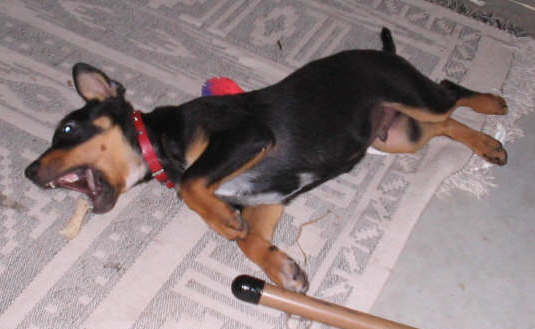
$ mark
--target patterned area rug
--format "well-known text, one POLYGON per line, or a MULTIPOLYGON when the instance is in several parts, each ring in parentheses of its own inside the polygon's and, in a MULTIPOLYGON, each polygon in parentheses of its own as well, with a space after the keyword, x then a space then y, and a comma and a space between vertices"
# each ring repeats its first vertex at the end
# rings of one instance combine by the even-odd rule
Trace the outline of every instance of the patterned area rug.
MULTIPOLYGON (((246 273, 265 278, 261 271, 242 256, 236 245, 216 235, 170 191, 153 182, 132 189, 109 214, 88 216, 80 234, 70 242, 58 233, 72 213, 79 195, 69 192, 39 190, 23 177, 23 168, 48 146, 55 123, 66 113, 81 106, 82 102, 68 82, 72 65, 82 60, 101 68, 127 87, 127 97, 140 109, 151 110, 154 106, 180 103, 199 95, 202 82, 211 76, 230 76, 247 90, 271 84, 308 61, 348 48, 380 48, 379 30, 384 25, 392 29, 399 53, 434 79, 448 78, 475 89, 502 92, 507 85, 513 94, 533 87, 516 83, 511 74, 525 75, 534 65, 532 44, 427 2, 412 0, 215 0, 137 0, 133 1, 5 0, 0 3, 0 249, 0 329, 203 328, 285 328, 287 317, 280 312, 244 304, 231 296, 230 283, 237 274, 246 273), (525 68, 513 70, 517 62, 525 68)), ((428 147, 413 155, 385 155, 371 153, 352 171, 300 197, 287 208, 275 237, 277 244, 295 258, 310 275, 310 295, 367 311, 378 295, 419 216, 444 179, 461 170, 472 156, 468 149, 446 139, 435 139, 428 147)), ((455 115, 473 127, 483 127, 485 118, 466 110, 455 115)), ((532 106, 532 93, 520 100, 507 95, 513 109, 532 106)), ((509 136, 520 135, 519 131, 506 130, 509 136)), ((498 122, 486 130, 498 131, 498 122)))

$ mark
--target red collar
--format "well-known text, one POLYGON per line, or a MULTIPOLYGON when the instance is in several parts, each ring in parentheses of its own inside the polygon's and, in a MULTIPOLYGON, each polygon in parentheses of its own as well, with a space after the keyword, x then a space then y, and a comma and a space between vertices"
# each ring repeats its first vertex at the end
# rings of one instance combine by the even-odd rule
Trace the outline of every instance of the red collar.
POLYGON ((141 112, 139 111, 135 111, 132 113, 132 117, 137 134, 137 138, 142 154, 152 173, 152 176, 160 182, 165 185, 169 188, 173 188, 174 184, 168 177, 155 152, 149 139, 148 134, 142 119, 141 112))

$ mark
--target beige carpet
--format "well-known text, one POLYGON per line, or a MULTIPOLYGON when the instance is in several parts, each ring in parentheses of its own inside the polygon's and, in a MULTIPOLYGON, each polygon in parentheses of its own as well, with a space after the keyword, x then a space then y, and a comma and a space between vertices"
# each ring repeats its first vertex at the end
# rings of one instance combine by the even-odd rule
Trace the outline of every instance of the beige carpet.
MULTIPOLYGON (((400 53, 434 79, 448 78, 475 89, 501 93, 503 87, 510 83, 515 62, 534 68, 527 42, 424 1, 406 0, 270 0, 135 0, 129 1, 5 0, 0 3, 0 255, 0 329, 23 328, 35 329, 184 328, 286 328, 286 316, 280 312, 244 304, 231 296, 230 281, 241 272, 265 278, 262 273, 240 253, 236 246, 215 234, 171 192, 154 182, 135 188, 121 199, 112 213, 88 217, 79 236, 70 242, 58 233, 71 214, 79 195, 73 192, 39 190, 23 177, 23 168, 47 147, 55 124, 64 115, 82 104, 75 91, 69 85, 71 65, 82 60, 101 68, 126 86, 128 98, 140 109, 149 110, 158 105, 179 103, 199 95, 204 79, 220 75, 231 77, 247 90, 273 83, 307 61, 348 48, 380 48, 379 30, 383 26, 391 27, 400 53)), ((457 180, 447 186, 456 187, 463 178, 461 170, 471 158, 470 150, 446 139, 437 139, 418 154, 398 156, 371 154, 354 170, 298 198, 287 209, 276 235, 277 244, 289 253, 307 270, 311 282, 310 295, 367 311, 377 297, 422 210, 446 178, 457 172, 457 180)), ((486 119, 467 110, 457 116, 473 126, 481 127, 486 119)), ((533 104, 516 101, 511 95, 512 111, 533 104)), ((512 92, 533 87, 513 84, 512 92)), ((505 136, 521 135, 506 128, 505 136)), ((501 129, 497 123, 489 128, 493 133, 501 129)))

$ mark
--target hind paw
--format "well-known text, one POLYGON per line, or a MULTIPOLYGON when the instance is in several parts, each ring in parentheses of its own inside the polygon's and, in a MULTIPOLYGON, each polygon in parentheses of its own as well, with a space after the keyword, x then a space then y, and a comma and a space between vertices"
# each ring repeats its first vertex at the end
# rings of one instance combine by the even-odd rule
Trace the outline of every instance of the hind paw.
POLYGON ((508 110, 508 107, 506 102, 505 99, 500 96, 493 94, 486 94, 484 95, 488 98, 488 102, 487 109, 488 110, 487 114, 499 115, 503 115, 507 114, 508 110))
POLYGON ((469 96, 459 99, 456 104, 458 106, 465 106, 471 108, 475 111, 479 113, 493 115, 503 115, 507 113, 508 109, 506 101, 500 96, 494 94, 488 93, 478 94, 471 96, 469 96))
POLYGON ((481 141, 481 146, 479 154, 486 160, 491 163, 502 166, 506 164, 508 156, 506 151, 502 144, 502 143, 488 135, 484 135, 485 136, 481 141))

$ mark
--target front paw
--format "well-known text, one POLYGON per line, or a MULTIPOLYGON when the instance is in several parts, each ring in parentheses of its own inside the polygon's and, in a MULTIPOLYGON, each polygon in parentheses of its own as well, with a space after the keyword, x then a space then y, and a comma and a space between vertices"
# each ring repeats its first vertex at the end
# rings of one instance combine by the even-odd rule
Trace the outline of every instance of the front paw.
POLYGON ((306 274, 300 267, 293 259, 288 257, 281 267, 280 278, 281 276, 281 283, 284 288, 288 290, 294 291, 300 293, 306 293, 309 287, 308 279, 306 274))
POLYGON ((264 266, 264 271, 270 278, 272 280, 280 286, 288 290, 300 293, 305 293, 309 287, 308 279, 306 274, 294 260, 273 246, 270 250, 271 255, 264 266))
POLYGON ((239 240, 243 239, 247 236, 248 232, 248 228, 247 224, 243 219, 238 211, 236 211, 233 217, 229 219, 222 225, 216 229, 220 234, 229 240, 239 240))

